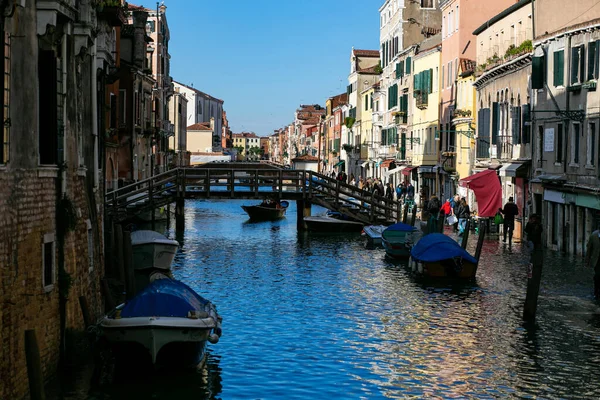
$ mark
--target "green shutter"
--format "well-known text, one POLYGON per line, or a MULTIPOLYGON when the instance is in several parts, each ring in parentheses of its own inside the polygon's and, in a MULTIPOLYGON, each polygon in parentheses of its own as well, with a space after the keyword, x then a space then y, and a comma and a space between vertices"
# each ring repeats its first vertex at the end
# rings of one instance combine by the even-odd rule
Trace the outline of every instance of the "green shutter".
POLYGON ((596 72, 595 68, 596 64, 596 42, 590 42, 588 45, 588 59, 587 80, 591 80, 596 78, 596 72))
POLYGON ((434 70, 430 69, 428 71, 428 80, 427 91, 428 93, 432 93, 432 83, 433 71, 434 70))
POLYGON ((532 62, 532 89, 542 89, 544 86, 544 60, 543 56, 541 57, 533 57, 532 62))
POLYGON ((407 75, 411 73, 411 63, 412 61, 410 56, 406 58, 406 73, 407 75))
POLYGON ((396 63, 396 76, 394 77, 399 78, 400 78, 400 63, 396 63))
POLYGON ((381 145, 385 145, 386 131, 386 129, 382 129, 381 134, 381 139, 380 143, 381 145))
POLYGON ((564 50, 554 52, 554 56, 553 75, 554 78, 553 82, 554 86, 560 86, 564 85, 564 50))
POLYGON ((403 77, 404 75, 404 60, 402 61, 400 61, 400 69, 399 67, 400 73, 400 77, 403 77))
POLYGON ((417 84, 418 79, 417 75, 413 75, 413 97, 416 98, 417 96, 417 84))
POLYGON ((495 102, 492 105, 492 125, 491 140, 491 144, 493 145, 497 144, 497 141, 499 133, 499 103, 495 102))
POLYGON ((575 47, 571 49, 571 63, 570 84, 574 84, 578 82, 579 63, 580 61, 580 51, 579 47, 575 47))

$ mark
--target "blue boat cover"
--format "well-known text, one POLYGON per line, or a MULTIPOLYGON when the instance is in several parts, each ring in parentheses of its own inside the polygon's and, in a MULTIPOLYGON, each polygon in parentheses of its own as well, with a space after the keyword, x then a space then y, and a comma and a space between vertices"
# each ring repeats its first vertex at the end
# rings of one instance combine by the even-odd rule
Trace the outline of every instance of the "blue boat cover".
POLYGON ((388 230, 391 231, 408 232, 412 232, 416 231, 416 227, 414 227, 410 225, 402 223, 398 223, 391 225, 384 230, 388 230))
POLYGON ((180 281, 169 279, 158 279, 148 285, 144 290, 137 294, 134 298, 127 302, 121 312, 121 317, 125 318, 130 317, 156 316, 171 317, 187 317, 188 311, 197 310, 204 310, 204 306, 208 301, 200 296, 192 289, 180 281))
POLYGON ((453 239, 443 234, 437 233, 431 233, 420 239, 410 252, 414 260, 422 262, 434 262, 459 257, 467 261, 477 264, 477 260, 465 250, 453 239))

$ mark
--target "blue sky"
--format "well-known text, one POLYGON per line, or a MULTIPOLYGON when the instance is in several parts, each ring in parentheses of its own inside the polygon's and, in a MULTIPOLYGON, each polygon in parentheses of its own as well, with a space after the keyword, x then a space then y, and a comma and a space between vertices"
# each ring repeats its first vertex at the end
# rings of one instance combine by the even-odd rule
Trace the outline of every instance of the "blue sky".
MULTIPOLYGON (((384 0, 277 0, 165 0, 171 36, 169 47, 171 57, 171 74, 173 78, 223 100, 233 132, 253 131, 262 136, 271 135, 273 131, 293 121, 294 112, 300 104, 325 104, 326 98, 346 91, 351 47, 359 49, 379 49, 379 9, 384 0)), ((151 4, 142 4, 146 7, 155 7, 151 4)))

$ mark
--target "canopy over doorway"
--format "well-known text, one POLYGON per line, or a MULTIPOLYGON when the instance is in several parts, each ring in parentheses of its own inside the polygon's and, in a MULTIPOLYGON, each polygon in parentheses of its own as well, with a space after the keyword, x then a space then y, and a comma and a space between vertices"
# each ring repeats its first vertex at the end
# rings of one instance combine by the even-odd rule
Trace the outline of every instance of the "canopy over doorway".
POLYGON ((502 206, 502 190, 496 170, 485 170, 460 180, 459 182, 460 186, 473 190, 475 194, 478 207, 478 215, 482 217, 493 217, 502 206))

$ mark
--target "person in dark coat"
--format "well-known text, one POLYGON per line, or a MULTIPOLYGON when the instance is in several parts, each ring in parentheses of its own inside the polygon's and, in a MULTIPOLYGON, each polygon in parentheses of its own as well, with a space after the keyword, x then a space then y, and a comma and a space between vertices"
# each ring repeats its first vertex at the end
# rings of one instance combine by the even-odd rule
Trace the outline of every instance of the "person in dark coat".
POLYGON ((466 226, 466 222, 469 217, 470 219, 470 208, 466 201, 467 200, 463 197, 460 201, 458 208, 458 212, 456 212, 456 215, 459 221, 458 223, 459 235, 460 236, 462 236, 464 232, 466 226))
POLYGON ((503 242, 506 242, 507 234, 508 233, 509 246, 512 244, 512 239, 514 228, 515 216, 519 215, 518 206, 514 202, 513 197, 509 197, 508 201, 505 205, 504 208, 499 210, 503 215, 504 221, 503 238, 503 242))
POLYGON ((600 230, 593 231, 588 240, 587 243, 585 255, 585 265, 588 267, 594 268, 594 295, 596 300, 600 300, 600 230))
POLYGON ((441 206, 440 202, 436 195, 432 195, 430 199, 427 204, 427 211, 429 215, 428 222, 428 233, 439 232, 439 228, 438 224, 439 220, 439 214, 441 206))
POLYGON ((394 196, 394 191, 391 182, 388 182, 386 186, 386 191, 385 195, 388 200, 393 200, 394 196))

